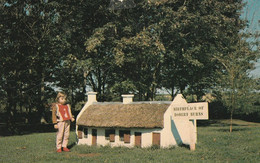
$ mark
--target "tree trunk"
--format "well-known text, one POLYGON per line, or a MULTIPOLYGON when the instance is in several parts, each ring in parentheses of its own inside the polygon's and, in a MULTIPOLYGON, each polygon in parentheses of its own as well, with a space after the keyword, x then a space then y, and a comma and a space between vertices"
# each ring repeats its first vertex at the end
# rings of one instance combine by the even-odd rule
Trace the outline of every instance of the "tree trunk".
POLYGON ((45 83, 44 85, 45 79, 45 75, 42 71, 41 76, 41 80, 40 91, 40 95, 38 104, 38 108, 36 109, 38 109, 39 119, 40 117, 39 122, 42 123, 43 121, 47 121, 44 119, 45 110, 44 103, 45 97, 44 93, 45 95, 45 83))
POLYGON ((71 107, 74 108, 75 108, 75 102, 76 104, 74 94, 74 89, 72 85, 71 87, 71 107))
POLYGON ((172 100, 173 102, 174 96, 174 86, 172 86, 171 94, 172 100))
POLYGON ((230 123, 230 132, 232 132, 233 120, 233 112, 231 110, 230 123))
POLYGON ((235 76, 232 72, 234 71, 231 71, 232 77, 231 79, 232 83, 231 88, 232 88, 231 103, 231 108, 230 123, 230 132, 232 132, 233 120, 233 114, 235 107, 235 76))
POLYGON ((17 132, 16 124, 15 120, 16 112, 16 102, 15 102, 13 94, 10 91, 8 97, 7 101, 8 101, 6 109, 7 119, 7 130, 12 134, 16 134, 17 132))
POLYGON ((83 88, 82 92, 83 96, 83 101, 86 101, 86 95, 85 97, 86 92, 87 78, 87 77, 89 73, 90 72, 83 72, 83 81, 84 79, 83 84, 83 88))
MULTIPOLYGON (((15 134, 17 133, 16 122, 15 123, 16 117, 15 119, 16 113, 16 108, 17 100, 15 100, 17 97, 17 90, 16 86, 17 84, 14 79, 12 81, 10 78, 10 82, 7 82, 6 86, 7 86, 6 90, 7 96, 6 113, 7 120, 6 125, 7 125, 7 129, 11 134, 15 134)), ((13 73, 16 75, 16 72, 13 73)))

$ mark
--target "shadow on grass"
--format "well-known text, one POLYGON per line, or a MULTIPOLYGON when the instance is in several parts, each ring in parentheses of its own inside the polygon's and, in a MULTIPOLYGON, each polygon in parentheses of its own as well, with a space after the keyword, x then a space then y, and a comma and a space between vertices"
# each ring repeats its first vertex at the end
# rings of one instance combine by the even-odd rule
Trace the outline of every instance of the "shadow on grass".
MULTIPOLYGON (((53 132, 57 132, 56 128, 55 130, 53 124, 17 124, 14 129, 8 129, 6 125, 4 124, 0 124, 0 137, 3 136, 7 136, 22 135, 26 135, 34 133, 40 133, 53 132)), ((72 126, 71 131, 74 129, 72 126)))
POLYGON ((76 144, 76 142, 74 142, 68 145, 69 150, 70 149, 72 149, 76 144))
MULTIPOLYGON (((245 131, 250 129, 248 128, 234 128, 233 127, 232 132, 245 131)), ((222 129, 218 129, 218 131, 223 132, 230 132, 230 129, 228 128, 223 129, 222 127, 222 129)))
MULTIPOLYGON (((230 126, 230 120, 228 119, 217 119, 215 120, 198 120, 197 122, 197 126, 200 127, 225 127, 230 126)), ((236 126, 258 126, 258 125, 260 126, 258 123, 252 123, 250 122, 237 119, 234 119, 233 124, 231 125, 236 126)))
MULTIPOLYGON (((0 126, 0 137, 3 136, 7 136, 22 135, 26 135, 34 133, 39 133, 54 132, 58 132, 56 131, 58 130, 54 129, 54 125, 50 123, 46 124, 18 124, 14 125, 14 129, 8 129, 7 125, 5 123, 1 123, 0 126)), ((70 128, 71 131, 74 131, 75 129, 75 122, 73 123, 71 123, 70 128)))
MULTIPOLYGON (((202 120, 197 122, 197 126, 202 127, 223 127, 228 126, 231 124, 221 122, 221 120, 202 120)), ((234 126, 238 126, 240 125, 234 124, 232 125, 234 126)))
POLYGON ((190 149, 190 145, 186 144, 183 144, 178 147, 181 147, 187 149, 191 150, 190 149))
POLYGON ((206 127, 210 126, 214 124, 216 124, 220 123, 216 120, 205 120, 201 121, 197 121, 197 126, 202 127, 206 127))

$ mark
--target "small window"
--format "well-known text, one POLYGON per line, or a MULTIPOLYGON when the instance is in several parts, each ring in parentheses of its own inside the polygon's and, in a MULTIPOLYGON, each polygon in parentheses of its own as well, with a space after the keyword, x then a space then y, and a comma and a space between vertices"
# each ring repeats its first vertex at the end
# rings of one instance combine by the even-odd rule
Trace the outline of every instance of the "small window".
POLYGON ((119 130, 119 135, 120 141, 124 141, 124 143, 130 143, 130 130, 119 130))
POLYGON ((78 139, 82 139, 82 135, 83 127, 82 126, 78 126, 78 139))
POLYGON ((110 141, 111 142, 115 142, 115 130, 113 129, 109 129, 105 130, 105 139, 110 141))
POLYGON ((152 136, 152 144, 156 146, 160 146, 160 133, 153 133, 152 136))
POLYGON ((88 128, 84 128, 84 138, 88 138, 88 128))

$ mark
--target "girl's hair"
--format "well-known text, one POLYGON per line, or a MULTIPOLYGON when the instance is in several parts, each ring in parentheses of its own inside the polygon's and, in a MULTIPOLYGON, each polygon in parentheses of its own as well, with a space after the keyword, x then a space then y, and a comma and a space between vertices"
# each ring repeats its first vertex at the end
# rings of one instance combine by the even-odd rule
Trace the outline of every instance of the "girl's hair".
POLYGON ((60 97, 65 97, 66 98, 67 97, 66 93, 62 92, 58 92, 56 99, 57 103, 60 97))

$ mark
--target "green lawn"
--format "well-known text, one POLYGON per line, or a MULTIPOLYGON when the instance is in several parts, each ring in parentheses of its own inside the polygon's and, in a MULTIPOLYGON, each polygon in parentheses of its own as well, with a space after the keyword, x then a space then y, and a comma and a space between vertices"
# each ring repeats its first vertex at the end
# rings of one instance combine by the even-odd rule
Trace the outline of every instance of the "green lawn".
MULTIPOLYGON (((0 142, 1 146, 0 151, 0 162, 62 162, 119 162, 175 162, 260 162, 260 123, 250 123, 237 120, 233 128, 233 132, 229 134, 229 126, 227 125, 225 120, 211 123, 203 127, 198 127, 198 141, 195 151, 191 151, 186 147, 174 147, 167 149, 147 148, 143 149, 139 148, 127 148, 119 147, 115 148, 105 147, 92 147, 80 145, 76 145, 71 148, 71 152, 67 153, 56 153, 55 148, 55 133, 38 133, 19 136, 14 136, 0 137, 0 142)), ((75 141, 75 136, 74 132, 71 132, 69 145, 73 145, 75 141)))

